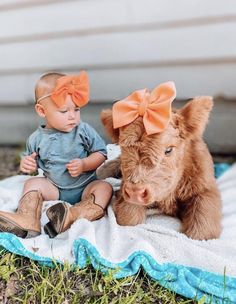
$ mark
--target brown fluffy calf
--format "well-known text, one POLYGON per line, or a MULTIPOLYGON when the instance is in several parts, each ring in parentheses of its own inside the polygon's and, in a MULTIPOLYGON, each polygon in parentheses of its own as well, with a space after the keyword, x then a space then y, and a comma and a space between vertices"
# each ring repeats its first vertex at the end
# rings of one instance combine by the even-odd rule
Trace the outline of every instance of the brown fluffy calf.
POLYGON ((171 120, 164 132, 147 136, 141 117, 125 127, 114 129, 113 127, 111 110, 102 110, 101 119, 112 140, 121 146, 121 155, 119 159, 107 163, 103 168, 103 177, 117 174, 120 167, 122 175, 122 182, 121 189, 113 206, 117 221, 121 225, 136 225, 144 222, 147 214, 151 210, 158 214, 162 213, 167 215, 179 217, 182 223, 182 230, 188 237, 199 240, 219 238, 221 230, 221 200, 214 176, 213 163, 207 147, 201 138, 213 105, 212 97, 197 97, 178 110, 173 110, 171 120))

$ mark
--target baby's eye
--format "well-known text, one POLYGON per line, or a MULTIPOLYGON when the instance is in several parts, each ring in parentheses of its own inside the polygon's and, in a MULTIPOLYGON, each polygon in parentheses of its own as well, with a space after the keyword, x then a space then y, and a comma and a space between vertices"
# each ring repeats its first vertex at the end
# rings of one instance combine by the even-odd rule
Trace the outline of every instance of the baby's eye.
POLYGON ((73 110, 76 112, 80 111, 80 109, 81 108, 77 107, 73 110))
POLYGON ((67 113, 67 110, 61 110, 58 112, 63 113, 67 113))

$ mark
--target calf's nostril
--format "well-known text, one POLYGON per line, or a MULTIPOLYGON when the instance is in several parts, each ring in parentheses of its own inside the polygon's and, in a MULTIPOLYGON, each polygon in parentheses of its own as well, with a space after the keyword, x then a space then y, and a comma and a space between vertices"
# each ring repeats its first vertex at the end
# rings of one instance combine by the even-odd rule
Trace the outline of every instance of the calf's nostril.
POLYGON ((142 194, 141 195, 142 198, 146 198, 148 193, 147 190, 143 190, 142 194))

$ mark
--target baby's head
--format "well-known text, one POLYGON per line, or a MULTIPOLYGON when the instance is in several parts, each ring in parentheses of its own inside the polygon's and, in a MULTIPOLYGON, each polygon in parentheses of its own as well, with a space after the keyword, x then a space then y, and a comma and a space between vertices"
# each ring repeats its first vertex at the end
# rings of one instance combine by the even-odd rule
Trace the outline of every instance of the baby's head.
POLYGON ((52 72, 42 75, 36 83, 35 88, 35 103, 39 102, 39 101, 44 99, 47 95, 51 94, 55 87, 58 79, 67 75, 63 74, 54 72, 52 72))
POLYGON ((68 76, 58 73, 48 73, 44 75, 37 81, 35 89, 35 101, 36 99, 35 109, 39 116, 46 120, 46 128, 52 128, 64 132, 70 132, 80 123, 80 108, 86 104, 87 104, 89 97, 89 88, 88 77, 86 73, 82 71, 78 76, 68 76))

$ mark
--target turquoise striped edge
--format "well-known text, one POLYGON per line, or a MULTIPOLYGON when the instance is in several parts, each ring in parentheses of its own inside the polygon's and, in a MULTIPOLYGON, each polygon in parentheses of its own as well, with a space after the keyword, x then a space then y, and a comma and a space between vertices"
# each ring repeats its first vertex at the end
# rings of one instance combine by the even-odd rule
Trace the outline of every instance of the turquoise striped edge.
MULTIPOLYGON (((225 274, 221 275, 205 271, 201 269, 171 263, 159 264, 151 255, 144 251, 134 251, 125 261, 117 263, 111 262, 101 256, 95 246, 85 239, 80 238, 74 241, 73 246, 73 253, 75 260, 74 266, 84 268, 90 264, 96 269, 98 269, 104 273, 111 273, 116 278, 123 278, 134 275, 142 268, 150 277, 159 282, 160 285, 190 299, 201 300, 204 298, 204 303, 236 303, 236 279, 227 275, 227 268, 225 274)), ((41 264, 51 267, 55 265, 55 260, 48 257, 42 257, 27 250, 15 235, 8 233, 0 233, 0 245, 11 252, 31 259, 37 261, 41 264)), ((63 262, 56 261, 61 264, 63 262)))

